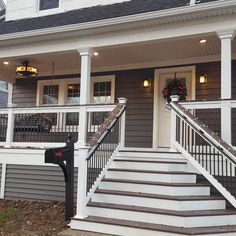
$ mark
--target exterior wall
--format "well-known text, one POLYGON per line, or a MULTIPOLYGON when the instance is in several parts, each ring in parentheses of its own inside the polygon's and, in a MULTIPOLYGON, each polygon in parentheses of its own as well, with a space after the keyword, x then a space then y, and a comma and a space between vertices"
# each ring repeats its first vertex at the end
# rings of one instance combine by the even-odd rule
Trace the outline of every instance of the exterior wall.
POLYGON ((13 89, 13 103, 17 104, 17 106, 22 107, 35 106, 36 104, 37 85, 37 80, 35 79, 17 79, 13 89))
POLYGON ((127 102, 126 130, 126 147, 139 147, 152 148, 153 117, 153 100, 154 96, 153 91, 153 87, 154 69, 146 69, 142 70, 139 70, 116 72, 116 97, 124 97, 128 99, 127 102), (143 79, 152 79, 152 86, 149 88, 143 88, 143 79))
POLYGON ((6 14, 6 19, 7 21, 25 18, 35 17, 59 13, 71 10, 94 6, 99 5, 104 5, 122 2, 129 1, 131 0, 79 0, 81 1, 75 0, 59 0, 59 7, 60 8, 41 11, 38 10, 39 2, 39 0, 24 0, 26 1, 18 0, 9 0, 7 1, 6 14))
POLYGON ((7 91, 4 91, 0 89, 0 108, 7 107, 8 97, 8 95, 7 91))
MULTIPOLYGON (((153 113, 153 89, 154 68, 149 69, 144 69, 123 71, 104 73, 107 74, 115 74, 115 79, 116 83, 115 88, 115 97, 125 97, 128 99, 127 103, 128 107, 127 111, 126 128, 126 147, 137 147, 150 148, 152 147, 153 113), (152 86, 148 89, 143 87, 142 82, 147 78, 152 80, 152 86)), ((216 100, 220 98, 220 62, 212 62, 208 63, 196 64, 196 100, 216 100), (200 84, 198 80, 200 74, 207 74, 208 80, 206 84, 200 84)), ((37 84, 37 79, 17 79, 14 87, 13 102, 17 104, 20 107, 35 106, 36 102, 37 84)), ((198 116, 214 131, 220 134, 220 110, 215 109, 206 112, 206 110, 198 111, 198 116)), ((236 72, 234 69, 236 66, 236 61, 233 61, 232 97, 236 98, 236 72)), ((232 116, 233 130, 233 139, 236 142, 236 125, 236 109, 233 109, 232 116)), ((78 75, 68 75, 64 76, 59 76, 54 78, 72 78, 80 76, 78 75)), ((93 75, 95 76, 104 74, 99 73, 93 75)))
MULTIPOLYGON (((154 69, 144 69, 142 70, 136 70, 116 72, 112 72, 109 74, 115 74, 115 97, 125 97, 128 99, 128 103, 126 127, 126 146, 131 147, 144 147, 151 148, 152 146, 153 108, 153 86, 149 89, 142 87, 143 80, 149 78, 153 80, 154 74, 154 69)), ((37 79, 17 79, 14 86, 13 95, 13 103, 17 104, 18 107, 27 107, 36 105, 37 83, 37 79)), ((80 76, 78 75, 65 76, 67 77, 74 78, 80 76)), ((61 75, 56 78, 63 78, 61 75)))
MULTIPOLYGON (((65 201, 65 185, 63 173, 61 169, 55 165, 55 167, 28 165, 30 166, 22 165, 13 165, 7 164, 6 178, 5 193, 5 198, 10 199, 19 199, 51 201, 65 201)), ((77 168, 75 168, 75 187, 77 187, 77 179, 78 173, 77 168)), ((76 188, 75 193, 76 195, 76 188)))

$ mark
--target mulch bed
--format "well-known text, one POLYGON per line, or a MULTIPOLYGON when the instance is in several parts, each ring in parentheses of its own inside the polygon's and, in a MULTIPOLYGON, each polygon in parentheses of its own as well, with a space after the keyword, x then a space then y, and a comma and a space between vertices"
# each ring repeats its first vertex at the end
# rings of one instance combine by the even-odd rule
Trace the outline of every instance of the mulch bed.
POLYGON ((43 236, 56 235, 63 230, 67 229, 67 223, 64 218, 64 202, 38 202, 20 201, 0 200, 0 235, 8 236, 43 236))

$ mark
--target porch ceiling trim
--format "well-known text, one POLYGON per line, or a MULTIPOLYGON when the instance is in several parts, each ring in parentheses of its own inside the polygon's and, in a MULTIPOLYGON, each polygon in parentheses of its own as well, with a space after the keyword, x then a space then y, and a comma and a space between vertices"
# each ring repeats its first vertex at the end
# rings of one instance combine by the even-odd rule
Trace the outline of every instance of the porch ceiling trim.
POLYGON ((27 31, 5 34, 1 34, 0 41, 12 40, 16 39, 36 36, 51 35, 56 34, 67 33, 76 31, 80 31, 79 35, 80 34, 88 34, 105 31, 114 31, 118 29, 114 26, 119 26, 119 30, 124 29, 126 30, 130 28, 147 26, 148 25, 161 25, 182 22, 204 18, 208 17, 207 18, 215 16, 232 14, 236 13, 236 4, 235 0, 220 0, 211 2, 199 4, 194 6, 187 6, 158 11, 150 12, 119 17, 102 20, 94 21, 83 23, 60 26, 27 31))

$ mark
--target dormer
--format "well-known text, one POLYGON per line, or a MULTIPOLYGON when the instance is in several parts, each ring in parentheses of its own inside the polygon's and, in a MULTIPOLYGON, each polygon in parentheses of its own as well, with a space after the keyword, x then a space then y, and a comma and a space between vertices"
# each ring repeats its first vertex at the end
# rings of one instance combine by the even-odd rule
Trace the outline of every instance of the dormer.
MULTIPOLYGON (((12 20, 16 20, 25 18, 29 18, 55 14, 72 10, 89 7, 100 5, 105 5, 123 2, 129 1, 131 0, 23 0, 25 1, 19 0, 9 0, 7 1, 6 12, 6 21, 12 20)), ((1 3, 2 0, 0 0, 1 3)))

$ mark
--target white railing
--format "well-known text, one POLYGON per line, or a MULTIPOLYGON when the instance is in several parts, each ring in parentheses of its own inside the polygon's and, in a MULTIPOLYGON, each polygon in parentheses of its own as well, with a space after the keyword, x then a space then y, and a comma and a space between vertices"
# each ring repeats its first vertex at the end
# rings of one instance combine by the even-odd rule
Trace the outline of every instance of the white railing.
POLYGON ((236 152, 233 147, 222 140, 222 139, 191 113, 189 111, 189 107, 187 109, 177 103, 172 102, 170 105, 173 119, 176 120, 171 122, 175 124, 175 136, 172 141, 172 147, 183 154, 186 158, 215 188, 236 208, 236 198, 235 200, 236 192, 235 178, 236 158, 236 152))
POLYGON ((198 114, 202 112, 203 118, 205 114, 205 116, 202 121, 208 125, 214 132, 219 133, 222 139, 226 141, 227 143, 232 144, 232 109, 236 108, 236 100, 218 100, 214 101, 198 101, 180 102, 180 103, 185 109, 192 110, 192 112, 195 112, 194 115, 199 116, 200 121, 201 120, 202 116, 198 114), (209 121, 207 121, 207 117, 209 114, 209 121))
POLYGON ((88 136, 94 133, 108 112, 112 111, 115 105, 111 104, 97 104, 95 105, 73 106, 61 106, 39 107, 20 108, 18 107, 10 107, 6 109, 0 109, 0 146, 7 147, 32 147, 39 148, 60 146, 64 144, 69 134, 70 134, 75 142, 78 143, 80 133, 85 133, 85 139, 88 139, 88 136), (81 125, 81 111, 85 112, 85 124, 81 125))

